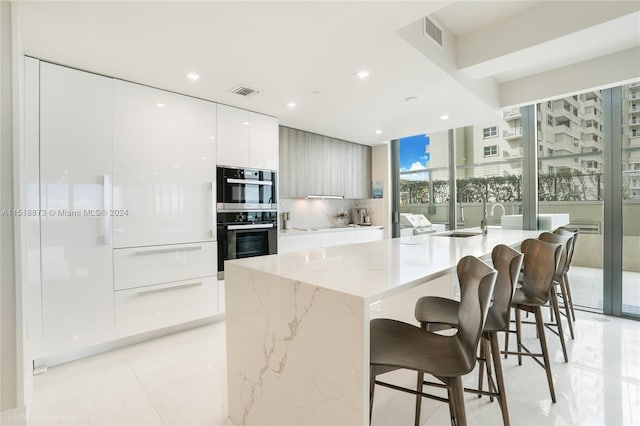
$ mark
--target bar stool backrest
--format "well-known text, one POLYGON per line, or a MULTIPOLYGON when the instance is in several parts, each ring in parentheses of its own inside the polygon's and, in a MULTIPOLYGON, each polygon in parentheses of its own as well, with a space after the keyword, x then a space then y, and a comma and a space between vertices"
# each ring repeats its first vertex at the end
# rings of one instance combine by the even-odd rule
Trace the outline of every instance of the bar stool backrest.
POLYGON ((562 250, 559 262, 557 268, 555 276, 555 280, 558 281, 562 279, 562 275, 564 272, 568 261, 568 257, 569 249, 572 244, 573 238, 572 236, 565 236, 552 233, 548 232, 544 232, 539 235, 539 240, 554 244, 562 244, 562 250))
POLYGON ((524 255, 524 269, 522 287, 522 291, 529 296, 537 300, 538 304, 547 304, 555 275, 560 259, 562 251, 562 244, 554 244, 536 239, 526 239, 521 246, 521 251, 524 255))
POLYGON ((460 286, 460 305, 458 311, 458 331, 455 336, 459 341, 466 359, 467 371, 460 374, 471 371, 475 365, 477 346, 483 330, 494 288, 497 275, 496 271, 484 262, 473 256, 466 256, 459 261, 457 267, 457 273, 460 286))
POLYGON ((568 249, 567 260, 565 266, 565 272, 569 272, 568 271, 570 267, 577 243, 578 235, 579 231, 572 231, 562 227, 560 227, 553 231, 554 235, 555 234, 563 236, 569 236, 573 238, 568 249))
POLYGON ((494 320, 498 321, 502 327, 501 329, 505 329, 509 323, 509 317, 512 300, 515 292, 524 255, 508 246, 502 244, 495 246, 492 252, 492 257, 493 267, 498 271, 493 297, 493 303, 490 308, 491 314, 494 320))

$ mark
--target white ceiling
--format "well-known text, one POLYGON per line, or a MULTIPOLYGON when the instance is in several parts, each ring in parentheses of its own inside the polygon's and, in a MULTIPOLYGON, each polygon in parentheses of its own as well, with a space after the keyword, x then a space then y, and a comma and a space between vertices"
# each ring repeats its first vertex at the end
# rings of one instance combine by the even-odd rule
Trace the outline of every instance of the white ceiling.
MULTIPOLYGON (((257 2, 13 2, 19 7, 22 48, 26 54, 50 61, 244 108, 279 117, 281 124, 365 144, 375 144, 389 139, 493 120, 498 115, 501 82, 566 65, 566 56, 556 54, 533 60, 517 46, 508 55, 491 53, 461 70, 456 69, 456 47, 491 28, 545 6, 546 2, 453 2, 447 1, 397 2, 393 1, 347 2, 257 2), (401 30, 434 13, 453 41, 436 59, 402 35, 401 30), (244 98, 230 92, 239 83, 260 90, 259 94, 244 98), (358 80, 353 74, 364 68, 372 74, 368 80, 358 80), (184 76, 192 70, 202 75, 198 82, 188 81, 184 76), (290 100, 297 103, 295 110, 285 106, 290 100), (444 113, 451 117, 446 122, 439 119, 444 113), (405 102, 406 97, 418 97, 415 102, 405 102), (376 129, 383 129, 381 136, 374 133, 376 129)), ((564 52, 571 43, 574 62, 640 45, 632 18, 626 17, 631 31, 612 32, 612 24, 601 29, 591 21, 582 28, 599 41, 597 45, 580 46, 581 38, 572 34, 556 35, 526 48, 544 45, 548 51, 564 52)))

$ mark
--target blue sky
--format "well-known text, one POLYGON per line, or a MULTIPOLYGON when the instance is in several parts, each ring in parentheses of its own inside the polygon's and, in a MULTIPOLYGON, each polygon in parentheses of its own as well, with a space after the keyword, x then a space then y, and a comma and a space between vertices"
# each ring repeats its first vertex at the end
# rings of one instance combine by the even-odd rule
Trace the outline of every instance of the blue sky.
POLYGON ((427 156, 425 152, 425 148, 429 143, 429 137, 424 134, 403 138, 399 140, 399 154, 400 170, 405 171, 423 169, 426 167, 427 156))

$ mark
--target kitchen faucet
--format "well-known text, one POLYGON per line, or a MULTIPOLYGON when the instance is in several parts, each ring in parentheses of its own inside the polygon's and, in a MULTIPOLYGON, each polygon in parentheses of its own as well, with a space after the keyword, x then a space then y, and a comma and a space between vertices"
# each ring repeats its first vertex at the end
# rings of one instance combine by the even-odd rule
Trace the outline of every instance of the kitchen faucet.
POLYGON ((487 225, 487 216, 486 199, 487 198, 483 197, 482 204, 482 218, 480 224, 481 231, 483 235, 486 235, 488 230, 487 225))

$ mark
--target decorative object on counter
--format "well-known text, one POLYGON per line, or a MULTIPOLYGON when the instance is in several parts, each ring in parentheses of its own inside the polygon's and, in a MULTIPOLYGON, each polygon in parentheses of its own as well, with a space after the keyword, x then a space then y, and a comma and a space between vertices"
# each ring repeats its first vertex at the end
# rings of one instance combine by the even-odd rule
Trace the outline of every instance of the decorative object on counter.
POLYGON ((339 206, 338 208, 337 206, 336 225, 339 226, 344 226, 348 225, 349 221, 349 214, 347 209, 343 206, 339 206))
POLYGON ((287 230, 288 228, 288 223, 290 219, 290 213, 288 212, 283 212, 282 215, 282 228, 283 230, 287 230))
POLYGON ((358 225, 369 225, 371 224, 370 219, 369 212, 367 208, 355 208, 354 211, 354 223, 358 225))

